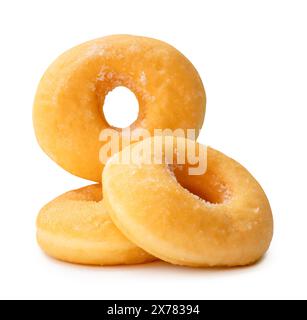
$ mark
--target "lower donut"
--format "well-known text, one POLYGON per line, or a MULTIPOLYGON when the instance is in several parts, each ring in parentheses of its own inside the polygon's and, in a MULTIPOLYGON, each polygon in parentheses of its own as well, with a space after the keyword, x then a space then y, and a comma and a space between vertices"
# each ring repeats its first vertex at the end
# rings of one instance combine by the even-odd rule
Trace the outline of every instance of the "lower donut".
POLYGON ((136 246, 124 237, 111 221, 101 199, 101 185, 93 185, 77 190, 71 191, 57 198, 48 204, 41 210, 37 220, 37 239, 40 246, 45 253, 54 258, 67 262, 88 265, 113 265, 136 264, 151 262, 157 259, 136 246))
MULTIPOLYGON (((120 157, 126 158, 128 153, 149 143, 160 143, 156 138, 152 138, 124 149, 121 154, 117 154, 108 162, 103 175, 105 205, 112 219, 119 229, 134 243, 153 255, 172 264, 200 267, 213 266, 239 266, 252 264, 261 258, 268 249, 273 235, 273 220, 270 206, 267 197, 259 184, 243 166, 216 150, 207 148, 207 170, 205 174, 189 176, 188 164, 170 170, 167 164, 146 164, 142 162, 132 164, 119 164, 120 157)), ((198 148, 204 148, 194 142, 181 138, 177 138, 176 156, 185 151, 180 147, 188 143, 198 148)), ((169 148, 165 143, 164 148, 169 148)))

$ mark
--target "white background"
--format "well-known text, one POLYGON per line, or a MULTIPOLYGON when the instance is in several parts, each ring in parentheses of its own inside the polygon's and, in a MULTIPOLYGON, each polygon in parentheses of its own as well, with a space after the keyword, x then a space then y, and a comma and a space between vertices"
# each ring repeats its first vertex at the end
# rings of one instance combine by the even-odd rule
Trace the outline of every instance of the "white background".
POLYGON ((307 298, 306 255, 307 231, 306 187, 307 183, 306 163, 307 75, 307 2, 294 0, 222 1, 189 0, 185 1, 148 0, 76 1, 21 1, 0 1, 0 96, 1 136, 0 277, 0 298, 14 298, 151 299, 250 299, 307 298), (208 98, 206 120, 200 140, 235 158, 247 167, 262 184, 271 202, 275 220, 275 235, 269 253, 259 264, 246 268, 212 270, 182 268, 160 263, 139 266, 98 268, 74 266, 49 259, 40 251, 35 241, 35 219, 40 208, 54 197, 69 190, 90 184, 65 172, 45 156, 36 143, 32 127, 32 103, 38 81, 49 64, 66 49, 93 38, 116 33, 138 34, 158 38, 174 45, 192 61, 203 78, 208 98))

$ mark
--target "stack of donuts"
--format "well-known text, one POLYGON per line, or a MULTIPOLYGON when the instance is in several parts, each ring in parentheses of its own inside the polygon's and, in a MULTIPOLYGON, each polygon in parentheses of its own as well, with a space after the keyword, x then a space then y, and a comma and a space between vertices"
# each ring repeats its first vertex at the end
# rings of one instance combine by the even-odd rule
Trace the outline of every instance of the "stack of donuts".
POLYGON ((259 260, 269 248, 273 233, 273 219, 268 199, 258 182, 242 165, 217 150, 206 148, 206 158, 207 170, 201 174, 191 176, 187 160, 181 165, 170 166, 166 160, 159 163, 143 161, 142 155, 137 156, 137 162, 124 163, 119 160, 150 143, 160 142, 168 152, 178 157, 179 152, 186 159, 189 154, 177 148, 171 149, 166 141, 154 135, 155 129, 169 129, 174 131, 179 128, 186 132, 192 128, 196 134, 195 140, 173 135, 167 137, 172 144, 179 146, 188 144, 196 149, 204 149, 196 140, 204 121, 206 97, 200 76, 189 60, 172 46, 154 39, 123 35, 117 35, 97 39, 80 45, 62 54, 48 69, 41 80, 36 94, 33 113, 34 128, 39 145, 50 158, 73 175, 96 182, 90 186, 61 195, 41 209, 37 221, 37 240, 43 251, 50 256, 66 262, 90 265, 108 265, 137 264, 151 262, 159 259, 173 264, 194 267, 225 267, 249 265, 259 260), (137 96, 140 110, 138 118, 130 127, 130 131, 145 130, 150 133, 150 137, 124 147, 110 155, 107 163, 102 163, 99 154, 105 143, 98 138, 104 129, 118 130, 120 140, 124 139, 122 131, 109 125, 101 110, 106 95, 118 86, 125 86, 137 96))

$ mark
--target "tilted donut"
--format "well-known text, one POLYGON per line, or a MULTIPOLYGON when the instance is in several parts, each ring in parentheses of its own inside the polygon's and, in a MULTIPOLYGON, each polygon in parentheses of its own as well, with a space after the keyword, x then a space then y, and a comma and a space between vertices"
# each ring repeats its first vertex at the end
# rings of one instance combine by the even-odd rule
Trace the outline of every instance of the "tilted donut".
POLYGON ((102 196, 101 185, 93 185, 80 189, 69 192, 59 197, 48 204, 41 210, 37 220, 37 240, 42 249, 50 256, 63 261, 80 264, 93 265, 109 265, 136 264, 154 261, 156 259, 136 246, 124 237, 111 221, 101 200, 102 196))
POLYGON ((155 129, 194 129, 199 130, 202 126, 204 118, 206 98, 203 85, 198 73, 191 63, 179 52, 171 46, 163 42, 148 38, 124 35, 106 37, 88 42, 71 49, 59 57, 48 69, 40 82, 35 99, 33 117, 35 130, 38 141, 43 150, 57 163, 72 174, 94 181, 100 182, 103 165, 99 160, 99 151, 104 143, 99 141, 99 136, 102 130, 110 127, 102 113, 102 107, 105 97, 110 91, 119 86, 124 86, 130 89, 138 99, 140 110, 138 120, 131 126, 131 130, 140 129, 146 129, 151 132, 155 129))
MULTIPOLYGON (((207 153, 207 172, 201 175, 189 176, 188 165, 176 166, 172 171, 167 164, 146 164, 142 163, 120 164, 118 160, 121 154, 130 152, 146 143, 158 143, 157 138, 152 138, 126 148, 112 158, 106 166, 103 175, 105 205, 112 219, 116 225, 125 235, 129 239, 137 245, 158 258, 174 264, 199 267, 204 266, 236 266, 247 265, 255 262, 262 257, 269 247, 272 238, 273 228, 273 221, 270 206, 266 196, 261 187, 248 171, 238 163, 214 149, 208 148, 207 153)), ((195 144, 196 148, 204 148, 200 145, 195 144)), ((176 154, 183 151, 176 149, 176 154)), ((189 140, 190 145, 196 143, 189 140)))

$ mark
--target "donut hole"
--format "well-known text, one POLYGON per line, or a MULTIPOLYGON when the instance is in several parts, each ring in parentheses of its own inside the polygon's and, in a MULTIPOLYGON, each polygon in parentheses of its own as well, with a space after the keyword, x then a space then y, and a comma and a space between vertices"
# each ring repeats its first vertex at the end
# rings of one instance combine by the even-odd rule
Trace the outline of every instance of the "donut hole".
POLYGON ((104 103, 102 109, 103 111, 103 115, 109 126, 119 129, 123 129, 127 128, 135 123, 139 116, 139 104, 137 98, 133 92, 127 88, 120 85, 108 93, 104 100, 104 103))
POLYGON ((219 179, 216 175, 209 171, 202 175, 188 175, 188 169, 184 167, 176 167, 172 170, 177 180, 180 185, 191 193, 202 199, 207 202, 213 204, 222 204, 228 201, 231 197, 231 191, 229 187, 219 179))

